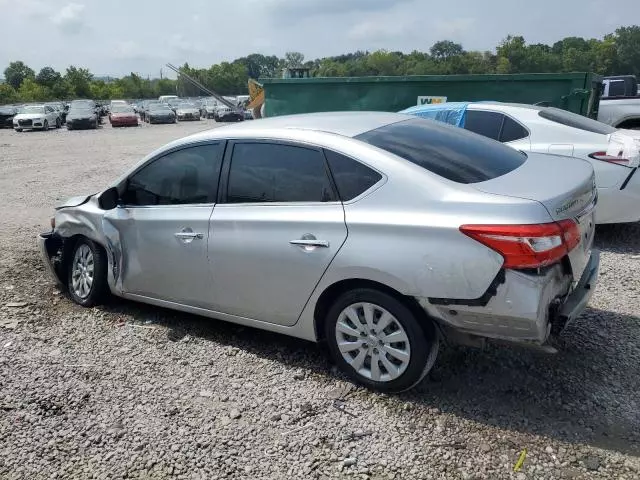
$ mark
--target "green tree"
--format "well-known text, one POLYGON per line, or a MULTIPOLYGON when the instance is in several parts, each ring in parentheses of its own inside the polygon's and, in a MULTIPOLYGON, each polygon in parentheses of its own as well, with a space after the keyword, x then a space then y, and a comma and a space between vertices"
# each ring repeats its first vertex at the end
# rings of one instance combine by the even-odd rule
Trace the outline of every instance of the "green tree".
POLYGON ((87 68, 78 68, 74 66, 71 66, 66 69, 66 73, 64 79, 70 86, 75 96, 81 98, 89 98, 91 95, 91 88, 90 86, 93 76, 87 68))
POLYGON ((30 78, 25 78, 18 90, 18 94, 21 100, 25 102, 31 102, 46 101, 51 98, 51 94, 47 87, 39 84, 34 80, 30 78))
POLYGON ((631 26, 618 28, 615 33, 615 42, 617 50, 617 55, 619 63, 619 74, 632 74, 640 77, 640 26, 631 26))
POLYGON ((446 60, 452 57, 463 55, 464 51, 462 45, 453 42, 448 40, 444 40, 436 42, 430 49, 431 56, 437 60, 446 60))
POLYGON ((4 71, 5 81, 15 89, 18 90, 25 79, 35 79, 35 72, 21 61, 15 61, 10 63, 8 67, 4 71))
POLYGON ((15 89, 10 84, 6 83, 0 83, 0 104, 8 104, 15 103, 19 101, 18 95, 15 89))
POLYGON ((42 68, 39 72, 35 78, 36 82, 40 84, 49 88, 53 88, 55 84, 62 81, 62 77, 60 73, 56 71, 51 67, 46 66, 42 68))
POLYGON ((304 62, 304 55, 299 52, 292 51, 285 53, 284 62, 284 67, 288 68, 301 67, 304 62))

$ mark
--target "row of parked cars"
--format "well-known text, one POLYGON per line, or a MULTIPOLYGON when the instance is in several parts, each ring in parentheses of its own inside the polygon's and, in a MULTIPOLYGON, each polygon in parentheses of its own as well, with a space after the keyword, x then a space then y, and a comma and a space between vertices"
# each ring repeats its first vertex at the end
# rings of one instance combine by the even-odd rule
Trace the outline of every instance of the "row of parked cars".
POLYGON ((187 121, 204 119, 214 119, 219 122, 235 122, 253 118, 251 114, 241 109, 233 109, 212 99, 197 100, 189 99, 172 98, 165 101, 159 100, 144 100, 134 104, 133 106, 140 116, 141 120, 150 123, 174 123, 178 121, 187 121))
POLYGON ((17 133, 26 130, 41 130, 45 131, 52 128, 60 128, 65 125, 68 130, 77 129, 96 129, 101 122, 101 118, 106 114, 106 108, 92 100, 86 99, 77 99, 67 104, 60 102, 55 102, 40 104, 10 105, 0 106, 0 127, 13 128, 17 133))
POLYGON ((369 112, 333 112, 270 118, 215 129, 165 145, 96 195, 72 198, 56 209, 52 230, 39 237, 44 263, 77 304, 89 307, 112 295, 325 343, 338 366, 355 381, 381 391, 403 391, 419 383, 434 365, 441 343, 476 345, 495 340, 555 351, 549 342, 581 314, 595 291, 601 258, 593 245, 595 224, 640 221, 640 131, 614 129, 596 121, 553 108, 485 102, 414 107, 399 113, 369 112))
POLYGON ((240 108, 232 109, 212 99, 181 99, 176 97, 165 100, 142 100, 131 104, 123 100, 116 100, 108 102, 98 102, 87 99, 80 99, 69 102, 53 102, 41 104, 10 105, 0 106, 0 127, 12 128, 18 132, 26 130, 47 130, 51 128, 60 128, 66 125, 67 129, 95 129, 101 124, 103 117, 108 117, 112 126, 138 126, 138 118, 150 124, 207 119, 214 119, 220 122, 235 122, 253 118, 251 113, 240 108))

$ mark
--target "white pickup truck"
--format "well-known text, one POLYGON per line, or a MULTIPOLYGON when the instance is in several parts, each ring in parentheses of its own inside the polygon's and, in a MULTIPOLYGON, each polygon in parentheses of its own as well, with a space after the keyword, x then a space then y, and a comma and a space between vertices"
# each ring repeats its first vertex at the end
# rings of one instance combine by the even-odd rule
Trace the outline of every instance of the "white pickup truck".
POLYGON ((635 76, 629 75, 628 76, 606 77, 603 80, 603 93, 600 101, 598 115, 598 120, 617 128, 640 130, 640 95, 638 95, 638 81, 635 76))

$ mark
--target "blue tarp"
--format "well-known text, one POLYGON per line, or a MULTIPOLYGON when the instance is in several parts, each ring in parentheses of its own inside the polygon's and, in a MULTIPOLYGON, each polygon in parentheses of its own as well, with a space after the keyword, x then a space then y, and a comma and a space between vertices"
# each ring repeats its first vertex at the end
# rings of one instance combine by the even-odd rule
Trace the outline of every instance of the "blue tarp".
POLYGON ((430 105, 424 105, 414 106, 401 111, 399 113, 407 114, 429 119, 440 121, 458 127, 464 127, 466 112, 469 102, 453 102, 449 103, 446 103, 430 105))

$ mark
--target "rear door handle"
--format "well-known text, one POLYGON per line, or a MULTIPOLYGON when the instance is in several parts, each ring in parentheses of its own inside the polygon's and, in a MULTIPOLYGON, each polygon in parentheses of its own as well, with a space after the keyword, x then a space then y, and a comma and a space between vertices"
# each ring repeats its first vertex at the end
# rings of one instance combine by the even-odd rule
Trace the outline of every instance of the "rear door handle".
POLYGON ((318 247, 327 248, 330 246, 328 241, 323 240, 311 239, 301 239, 297 240, 292 240, 288 243, 294 245, 306 247, 318 247))

